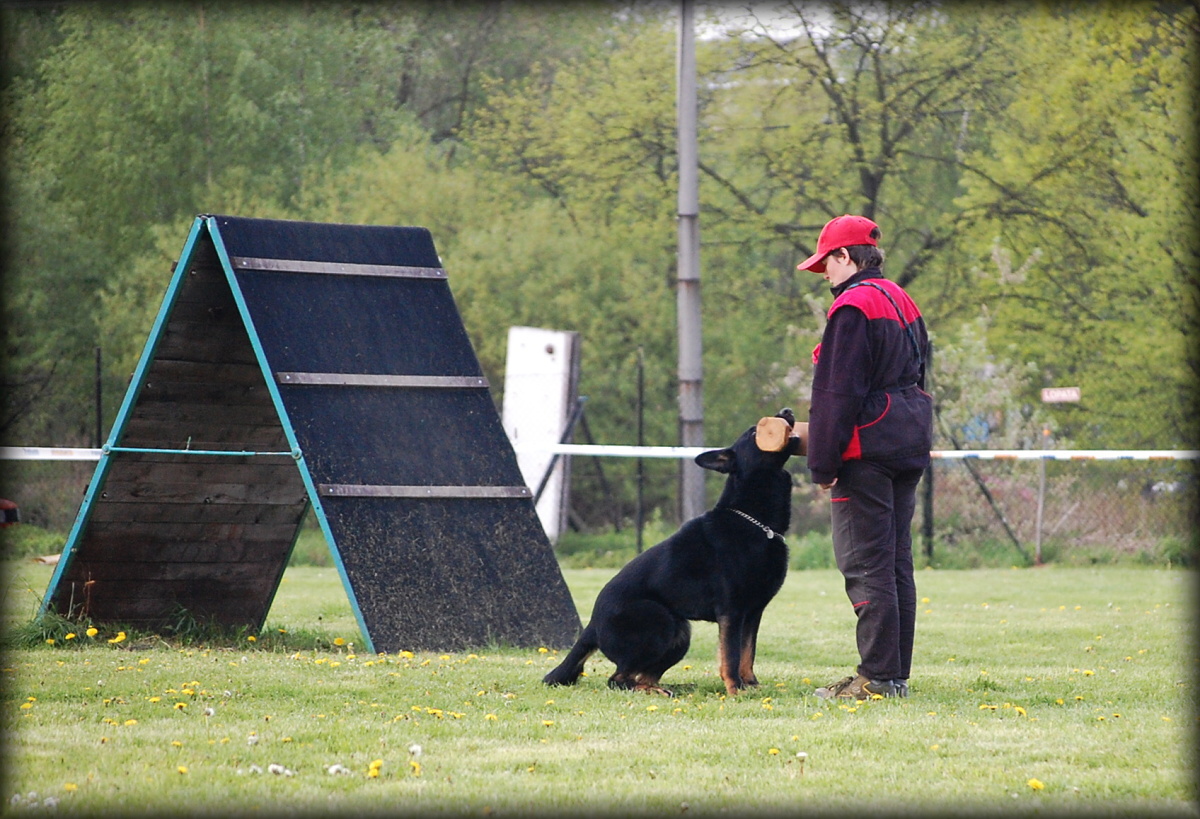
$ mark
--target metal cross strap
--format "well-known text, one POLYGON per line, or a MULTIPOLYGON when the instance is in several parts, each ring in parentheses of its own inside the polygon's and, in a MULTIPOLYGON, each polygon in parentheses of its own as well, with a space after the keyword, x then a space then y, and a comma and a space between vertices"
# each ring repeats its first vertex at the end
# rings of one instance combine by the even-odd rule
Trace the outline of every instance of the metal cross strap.
POLYGON ((770 527, 738 509, 731 507, 722 507, 740 516, 763 530, 769 540, 778 536, 782 541, 782 536, 775 532, 770 527))

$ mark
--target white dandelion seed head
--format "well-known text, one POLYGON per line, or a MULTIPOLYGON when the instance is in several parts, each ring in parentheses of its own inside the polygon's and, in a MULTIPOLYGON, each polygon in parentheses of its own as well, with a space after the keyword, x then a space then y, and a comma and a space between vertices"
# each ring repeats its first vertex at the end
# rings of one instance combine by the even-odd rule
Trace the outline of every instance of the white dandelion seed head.
POLYGON ((422 753, 422 745, 414 743, 409 746, 408 751, 413 757, 420 757, 422 753))
POLYGON ((796 753, 796 758, 802 761, 806 760, 808 756, 806 752, 800 751, 796 753))
POLYGON ((215 715, 215 709, 211 707, 206 707, 203 712, 204 717, 210 717, 215 715))
POLYGON ((252 764, 249 768, 249 771, 254 774, 261 774, 263 771, 261 767, 256 764, 252 764))
POLYGON ((269 773, 277 775, 281 775, 286 771, 285 767, 279 764, 275 763, 271 763, 267 769, 269 773))

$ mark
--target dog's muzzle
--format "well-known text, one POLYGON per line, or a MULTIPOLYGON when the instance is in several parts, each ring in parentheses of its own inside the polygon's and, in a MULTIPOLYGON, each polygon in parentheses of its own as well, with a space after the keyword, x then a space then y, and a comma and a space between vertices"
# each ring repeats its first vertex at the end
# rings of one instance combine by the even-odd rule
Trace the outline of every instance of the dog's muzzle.
POLYGON ((790 426, 785 419, 777 416, 761 418, 756 427, 755 440, 759 449, 765 452, 782 452, 786 450, 791 454, 803 456, 807 454, 808 422, 800 422, 790 426))

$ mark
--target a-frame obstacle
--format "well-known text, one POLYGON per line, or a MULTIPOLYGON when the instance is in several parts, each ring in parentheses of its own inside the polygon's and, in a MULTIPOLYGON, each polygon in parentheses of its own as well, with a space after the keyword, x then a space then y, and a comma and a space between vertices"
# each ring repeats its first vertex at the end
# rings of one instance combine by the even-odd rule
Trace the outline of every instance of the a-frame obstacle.
POLYGON ((500 645, 564 647, 574 641, 580 621, 502 426, 428 231, 422 228, 340 225, 201 215, 193 224, 131 383, 41 607, 74 618, 161 629, 186 612, 197 620, 261 630, 310 505, 326 539, 370 652, 500 645))

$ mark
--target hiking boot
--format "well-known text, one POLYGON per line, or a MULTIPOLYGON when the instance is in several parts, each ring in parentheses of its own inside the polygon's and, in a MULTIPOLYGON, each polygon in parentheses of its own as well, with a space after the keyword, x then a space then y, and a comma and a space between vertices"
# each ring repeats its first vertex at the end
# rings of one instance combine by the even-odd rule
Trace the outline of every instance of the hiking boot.
MULTIPOLYGON (((873 680, 860 675, 849 676, 830 685, 816 689, 815 695, 823 699, 843 699, 866 700, 876 698, 894 697, 900 695, 894 680, 873 680)), ((906 683, 903 688, 907 692, 906 683)))
POLYGON ((894 679, 893 682, 895 689, 895 696, 906 698, 908 695, 908 683, 907 679, 894 679))

